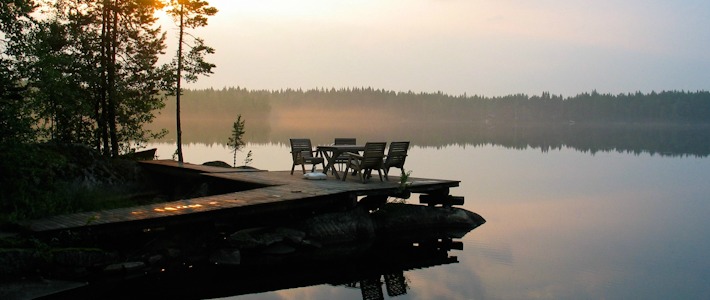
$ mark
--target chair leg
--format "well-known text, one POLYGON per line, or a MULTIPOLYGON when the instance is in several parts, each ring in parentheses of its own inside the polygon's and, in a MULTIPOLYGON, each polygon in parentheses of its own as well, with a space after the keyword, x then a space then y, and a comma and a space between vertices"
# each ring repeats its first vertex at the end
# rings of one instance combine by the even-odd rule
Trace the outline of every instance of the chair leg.
POLYGON ((345 169, 345 171, 343 175, 343 179, 342 179, 344 182, 348 174, 349 169, 349 165, 347 165, 345 169))
POLYGON ((305 168, 305 164, 301 164, 303 173, 304 175, 306 173, 305 168))
POLYGON ((291 174, 292 176, 295 168, 295 164, 293 164, 292 167, 291 172, 291 174))
POLYGON ((381 182, 382 180, 383 182, 383 176, 380 170, 378 169, 377 171, 381 182))

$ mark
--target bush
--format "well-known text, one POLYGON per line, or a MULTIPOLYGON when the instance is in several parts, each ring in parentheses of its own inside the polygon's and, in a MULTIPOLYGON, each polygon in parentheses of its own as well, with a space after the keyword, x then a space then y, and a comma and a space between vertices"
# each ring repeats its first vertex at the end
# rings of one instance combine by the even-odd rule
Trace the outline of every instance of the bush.
POLYGON ((102 157, 99 153, 92 149, 82 145, 30 144, 0 145, 0 219, 0 223, 11 223, 24 220, 41 218, 61 214, 126 206, 131 204, 125 195, 139 188, 140 176, 135 162, 102 157))

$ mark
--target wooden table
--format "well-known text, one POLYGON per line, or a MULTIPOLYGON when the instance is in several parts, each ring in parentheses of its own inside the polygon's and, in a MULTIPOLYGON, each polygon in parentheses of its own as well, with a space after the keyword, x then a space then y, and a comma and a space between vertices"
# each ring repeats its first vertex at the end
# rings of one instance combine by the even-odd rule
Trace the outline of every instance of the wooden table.
POLYGON ((364 151, 366 145, 318 145, 317 148, 318 153, 322 154, 328 162, 323 172, 327 174, 328 170, 332 170, 336 178, 340 179, 339 173, 335 169, 335 163, 336 159, 342 154, 346 152, 351 152, 356 153, 360 151, 364 151))

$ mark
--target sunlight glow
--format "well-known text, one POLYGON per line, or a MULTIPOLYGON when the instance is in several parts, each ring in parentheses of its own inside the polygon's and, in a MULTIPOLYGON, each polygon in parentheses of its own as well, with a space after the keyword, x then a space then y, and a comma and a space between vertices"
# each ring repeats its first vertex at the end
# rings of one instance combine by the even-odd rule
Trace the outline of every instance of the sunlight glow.
POLYGON ((168 206, 163 208, 156 208, 153 210, 157 212, 176 211, 184 209, 195 208, 202 207, 202 205, 200 204, 192 204, 190 205, 184 205, 172 207, 168 206))

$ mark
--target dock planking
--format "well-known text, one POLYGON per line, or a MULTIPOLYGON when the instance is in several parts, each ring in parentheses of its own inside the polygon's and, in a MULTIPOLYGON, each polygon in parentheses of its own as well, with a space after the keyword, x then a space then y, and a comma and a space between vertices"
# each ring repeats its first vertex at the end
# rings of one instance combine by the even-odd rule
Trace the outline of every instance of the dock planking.
MULTIPOLYGON (((354 206, 360 196, 392 196, 400 190, 399 178, 390 178, 390 181, 380 181, 376 174, 366 183, 362 183, 357 176, 350 176, 344 181, 335 179, 331 174, 324 180, 307 180, 299 173, 290 174, 290 171, 268 171, 249 169, 226 168, 182 163, 170 160, 151 160, 139 162, 146 170, 167 176, 181 176, 189 178, 205 177, 236 185, 246 183, 253 187, 239 191, 207 196, 153 204, 107 210, 78 213, 31 221, 25 224, 31 231, 48 233, 65 230, 90 229, 95 232, 143 231, 170 226, 229 220, 255 221, 325 211, 342 210, 354 206)), ((438 194, 448 194, 448 189, 459 185, 460 181, 439 179, 432 179, 409 177, 407 188, 411 193, 438 194)))

